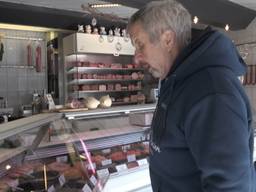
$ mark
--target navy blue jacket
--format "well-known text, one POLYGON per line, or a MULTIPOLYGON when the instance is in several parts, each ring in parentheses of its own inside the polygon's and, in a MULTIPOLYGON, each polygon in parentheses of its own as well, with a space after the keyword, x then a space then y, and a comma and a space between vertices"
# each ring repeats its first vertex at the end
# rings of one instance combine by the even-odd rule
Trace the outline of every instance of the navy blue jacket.
POLYGON ((253 131, 251 127, 252 116, 249 101, 238 77, 246 72, 246 65, 239 55, 231 40, 219 32, 207 29, 202 36, 185 48, 176 60, 169 74, 166 79, 162 81, 160 95, 154 116, 151 129, 150 154, 149 162, 152 187, 154 192, 255 192, 255 172, 253 164, 253 131))

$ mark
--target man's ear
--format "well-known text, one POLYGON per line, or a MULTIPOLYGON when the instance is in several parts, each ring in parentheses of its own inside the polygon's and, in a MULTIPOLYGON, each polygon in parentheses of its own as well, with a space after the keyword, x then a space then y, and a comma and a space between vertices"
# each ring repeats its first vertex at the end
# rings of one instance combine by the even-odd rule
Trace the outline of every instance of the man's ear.
POLYGON ((175 34, 174 32, 170 30, 166 30, 166 31, 162 33, 161 38, 161 40, 165 48, 169 51, 171 51, 173 48, 175 44, 175 34))

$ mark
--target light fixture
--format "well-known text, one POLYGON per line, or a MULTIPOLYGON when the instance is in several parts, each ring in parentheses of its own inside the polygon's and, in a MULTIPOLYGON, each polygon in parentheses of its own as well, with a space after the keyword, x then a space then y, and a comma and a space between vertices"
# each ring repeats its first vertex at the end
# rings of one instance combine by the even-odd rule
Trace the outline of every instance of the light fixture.
POLYGON ((6 171, 7 170, 11 169, 11 165, 6 165, 5 169, 6 167, 6 171))
POLYGON ((229 30, 229 26, 230 25, 226 24, 225 29, 227 32, 229 30))
POLYGON ((199 20, 197 16, 195 16, 193 20, 194 24, 197 24, 199 20))
POLYGON ((116 4, 115 2, 115 4, 111 3, 106 3, 102 4, 90 4, 89 6, 92 8, 109 8, 116 7, 120 6, 120 4, 116 4))

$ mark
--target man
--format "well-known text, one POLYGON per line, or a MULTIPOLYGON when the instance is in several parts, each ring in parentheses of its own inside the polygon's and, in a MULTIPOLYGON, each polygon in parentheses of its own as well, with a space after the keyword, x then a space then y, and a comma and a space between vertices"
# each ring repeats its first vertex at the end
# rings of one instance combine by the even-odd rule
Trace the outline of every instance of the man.
POLYGON ((251 111, 248 99, 242 86, 237 77, 245 73, 246 65, 239 55, 235 47, 229 39, 219 32, 207 28, 199 38, 191 42, 191 17, 187 10, 179 3, 173 0, 152 2, 148 4, 133 15, 128 24, 128 30, 135 48, 135 61, 148 67, 153 76, 161 80, 160 95, 151 128, 150 155, 149 162, 152 187, 154 192, 255 192, 255 176, 253 164, 253 131, 251 127, 251 111))

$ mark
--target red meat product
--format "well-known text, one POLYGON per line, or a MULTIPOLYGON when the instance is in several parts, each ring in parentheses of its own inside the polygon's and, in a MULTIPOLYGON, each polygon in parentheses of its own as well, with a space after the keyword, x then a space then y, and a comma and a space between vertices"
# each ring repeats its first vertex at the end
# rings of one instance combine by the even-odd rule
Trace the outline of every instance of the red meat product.
POLYGON ((127 164, 128 169, 135 168, 133 167, 138 167, 139 166, 137 162, 135 161, 133 162, 131 162, 127 163, 127 164))
POLYGON ((80 102, 76 99, 71 99, 73 100, 65 105, 69 108, 76 109, 74 108, 79 108, 80 102))
POLYGON ((107 74, 106 77, 106 79, 112 79, 112 74, 107 74))
POLYGON ((114 161, 121 161, 126 159, 126 156, 124 152, 118 151, 120 152, 115 152, 110 155, 110 158, 114 161))
POLYGON ((139 77, 138 73, 134 72, 133 72, 131 76, 132 79, 134 80, 138 80, 139 78, 139 77))
POLYGON ((98 63, 91 63, 90 62, 89 67, 96 67, 97 68, 98 67, 98 63))
POLYGON ((48 169, 50 170, 57 171, 61 173, 63 173, 69 169, 70 167, 71 166, 65 163, 59 162, 54 162, 52 163, 47 165, 48 169))
POLYGON ((142 87, 142 83, 141 82, 137 82, 137 86, 136 89, 141 89, 142 87))
POLYGON ((80 67, 82 67, 82 62, 81 61, 77 61, 75 66, 80 67))
POLYGON ((89 62, 87 61, 83 62, 82 63, 82 67, 89 67, 89 62))
POLYGON ((81 88, 81 90, 86 91, 90 90, 90 85, 82 85, 81 88))
POLYGON ((39 45, 37 46, 35 51, 37 52, 35 52, 36 66, 35 65, 36 68, 36 72, 42 72, 42 55, 41 46, 39 45))
POLYGON ((107 86, 105 85, 99 85, 99 91, 106 91, 107 90, 107 86))
POLYGON ((126 152, 128 156, 129 155, 133 155, 134 154, 136 156, 141 156, 141 151, 139 150, 130 150, 126 152))
POLYGON ((107 90, 109 91, 113 91, 114 89, 114 85, 112 84, 107 84, 107 90))
POLYGON ((106 159, 104 156, 100 155, 95 155, 97 156, 92 156, 91 159, 93 163, 94 161, 97 165, 101 165, 101 162, 106 159))
POLYGON ((128 80, 132 78, 131 75, 123 75, 123 79, 128 80))
POLYGON ((129 69, 132 69, 133 67, 133 65, 132 64, 128 64, 125 66, 129 69))
POLYGON ((118 63, 112 63, 110 68, 114 69, 118 69, 122 68, 122 65, 118 63))
POLYGON ((92 79, 93 77, 93 75, 91 74, 87 74, 87 79, 92 79))
POLYGON ((79 73, 74 73, 73 75, 73 79, 81 79, 81 74, 79 73))
POLYGON ((82 79, 87 79, 88 78, 87 73, 86 75, 85 73, 81 75, 82 79))
POLYGON ((91 85, 91 90, 99 90, 99 86, 97 85, 91 85))
POLYGON ((123 102, 129 102, 130 100, 130 98, 128 97, 124 97, 123 100, 123 102))
POLYGON ((135 89, 135 86, 133 84, 129 84, 128 86, 128 90, 131 91, 135 89))
POLYGON ((121 91, 122 89, 121 84, 115 84, 115 90, 117 91, 121 91))
POLYGON ((103 63, 99 63, 98 66, 100 68, 105 68, 105 65, 103 63))
POLYGON ((97 74, 93 74, 92 77, 94 79, 98 79, 98 75, 97 74))
POLYGON ((130 101, 133 102, 137 102, 138 100, 138 96, 136 95, 131 95, 130 97, 130 101))
POLYGON ((115 79, 119 79, 117 80, 122 79, 123 79, 123 76, 118 74, 116 74, 115 79))
POLYGON ((31 44, 28 44, 27 47, 27 64, 28 66, 32 66, 32 48, 31 44))

